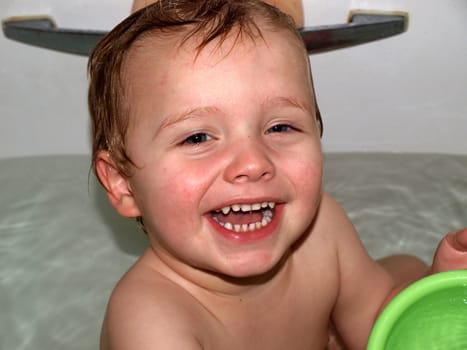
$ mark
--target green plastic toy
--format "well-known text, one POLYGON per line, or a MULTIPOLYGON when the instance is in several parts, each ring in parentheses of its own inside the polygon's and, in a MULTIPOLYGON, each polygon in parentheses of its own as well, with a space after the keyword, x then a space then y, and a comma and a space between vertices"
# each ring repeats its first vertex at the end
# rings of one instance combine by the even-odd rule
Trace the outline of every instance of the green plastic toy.
POLYGON ((368 342, 367 350, 428 350, 443 349, 454 350, 467 349, 467 270, 458 270, 435 274, 420 280, 406 288, 390 302, 380 315, 373 329, 368 342))

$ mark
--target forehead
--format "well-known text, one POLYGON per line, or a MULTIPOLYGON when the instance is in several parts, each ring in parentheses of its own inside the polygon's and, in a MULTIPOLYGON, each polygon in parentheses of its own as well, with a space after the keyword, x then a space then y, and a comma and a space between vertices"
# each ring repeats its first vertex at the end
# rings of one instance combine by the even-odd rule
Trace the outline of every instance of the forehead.
POLYGON ((173 36, 163 39, 159 36, 146 36, 137 43, 128 57, 124 71, 124 98, 130 117, 129 130, 157 130, 169 120, 181 115, 191 114, 195 111, 216 110, 216 113, 202 113, 206 116, 264 115, 283 106, 294 104, 313 113, 314 107, 314 96, 306 50, 295 34, 285 30, 262 32, 262 37, 255 38, 240 36, 233 31, 223 41, 217 40, 212 41, 202 49, 198 50, 199 37, 183 42, 183 36, 173 36))
POLYGON ((208 60, 212 63, 218 63, 230 56, 240 56, 249 52, 280 47, 287 52, 291 62, 303 61, 308 67, 308 55, 303 43, 296 33, 284 28, 274 28, 268 25, 260 27, 260 32, 241 30, 237 28, 231 29, 225 36, 217 37, 203 45, 203 34, 189 35, 189 30, 167 33, 159 31, 146 32, 132 44, 127 54, 122 67, 123 72, 141 68, 146 65, 150 65, 152 69, 166 70, 174 62, 181 64, 186 63, 192 65, 200 61, 208 60))
POLYGON ((254 37, 246 36, 232 30, 224 40, 217 39, 210 42, 203 48, 199 49, 200 38, 193 37, 183 42, 183 34, 167 36, 148 35, 138 41, 132 49, 126 60, 122 75, 123 83, 123 99, 132 120, 149 114, 163 116, 171 114, 177 109, 189 109, 194 105, 230 104, 243 103, 245 98, 258 101, 267 99, 273 95, 280 95, 284 97, 294 97, 310 107, 314 104, 314 96, 307 54, 303 44, 294 33, 283 29, 262 32, 262 36, 254 37))

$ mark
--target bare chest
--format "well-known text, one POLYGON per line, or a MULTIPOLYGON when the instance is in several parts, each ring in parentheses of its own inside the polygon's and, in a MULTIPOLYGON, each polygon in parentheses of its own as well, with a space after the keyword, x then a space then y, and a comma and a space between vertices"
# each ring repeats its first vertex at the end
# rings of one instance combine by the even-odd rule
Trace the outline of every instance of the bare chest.
POLYGON ((204 349, 253 349, 257 350, 264 349, 272 350, 277 349, 301 350, 306 349, 324 349, 328 340, 328 329, 333 303, 333 297, 329 289, 320 287, 315 290, 298 290, 278 297, 271 301, 259 300, 255 302, 240 300, 236 306, 228 305, 209 322, 203 333, 204 349))

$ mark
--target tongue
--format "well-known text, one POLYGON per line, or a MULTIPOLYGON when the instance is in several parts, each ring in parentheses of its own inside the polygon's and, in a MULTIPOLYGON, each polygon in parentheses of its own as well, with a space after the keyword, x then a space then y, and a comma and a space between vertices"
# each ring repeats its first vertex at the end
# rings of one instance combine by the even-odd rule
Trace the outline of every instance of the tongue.
POLYGON ((217 221, 221 223, 226 223, 228 222, 232 224, 248 224, 252 223, 261 222, 263 216, 261 211, 253 211, 248 213, 240 212, 234 212, 230 211, 229 214, 225 215, 222 213, 216 213, 218 212, 212 214, 217 221))

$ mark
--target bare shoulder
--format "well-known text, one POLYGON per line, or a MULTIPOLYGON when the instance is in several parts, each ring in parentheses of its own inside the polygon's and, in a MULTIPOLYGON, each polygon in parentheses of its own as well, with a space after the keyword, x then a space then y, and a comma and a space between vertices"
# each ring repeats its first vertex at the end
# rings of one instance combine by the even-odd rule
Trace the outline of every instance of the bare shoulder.
POLYGON ((333 243, 336 249, 337 265, 339 280, 338 294, 333 314, 333 321, 341 336, 351 348, 365 348, 366 340, 377 313, 383 301, 393 286, 393 281, 384 269, 369 255, 361 241, 352 223, 340 205, 330 195, 324 195, 318 218, 318 224, 333 243))
POLYGON ((332 196, 327 193, 323 193, 321 201, 315 220, 313 228, 314 231, 332 241, 331 243, 337 247, 337 246, 348 239, 353 240, 356 236, 356 232, 352 223, 341 206, 332 196))
POLYGON ((374 272, 369 276, 379 275, 381 271, 380 265, 370 257, 363 244, 353 224, 340 204, 328 194, 324 194, 317 217, 316 228, 323 235, 333 242, 336 251, 341 277, 349 275, 355 277, 366 274, 362 272, 374 272))
POLYGON ((322 219, 326 220, 326 224, 342 224, 342 221, 347 221, 347 217, 344 211, 338 202, 329 194, 325 192, 322 197, 320 208, 318 215, 322 219))
MULTIPOLYGON (((305 263, 309 266, 318 266, 318 270, 326 266, 327 275, 332 275, 338 278, 339 270, 339 250, 342 245, 355 244, 348 242, 355 241, 356 234, 352 224, 344 211, 338 203, 327 193, 323 193, 320 204, 318 208, 313 222, 308 233, 304 235, 297 245, 300 259, 304 259, 305 263)), ((311 271, 308 267, 307 272, 311 271)))
POLYGON ((109 301, 101 335, 101 350, 160 349, 202 349, 201 342, 201 326, 206 323, 202 316, 205 312, 192 296, 180 287, 149 267, 137 263, 120 281, 115 288, 109 301))

